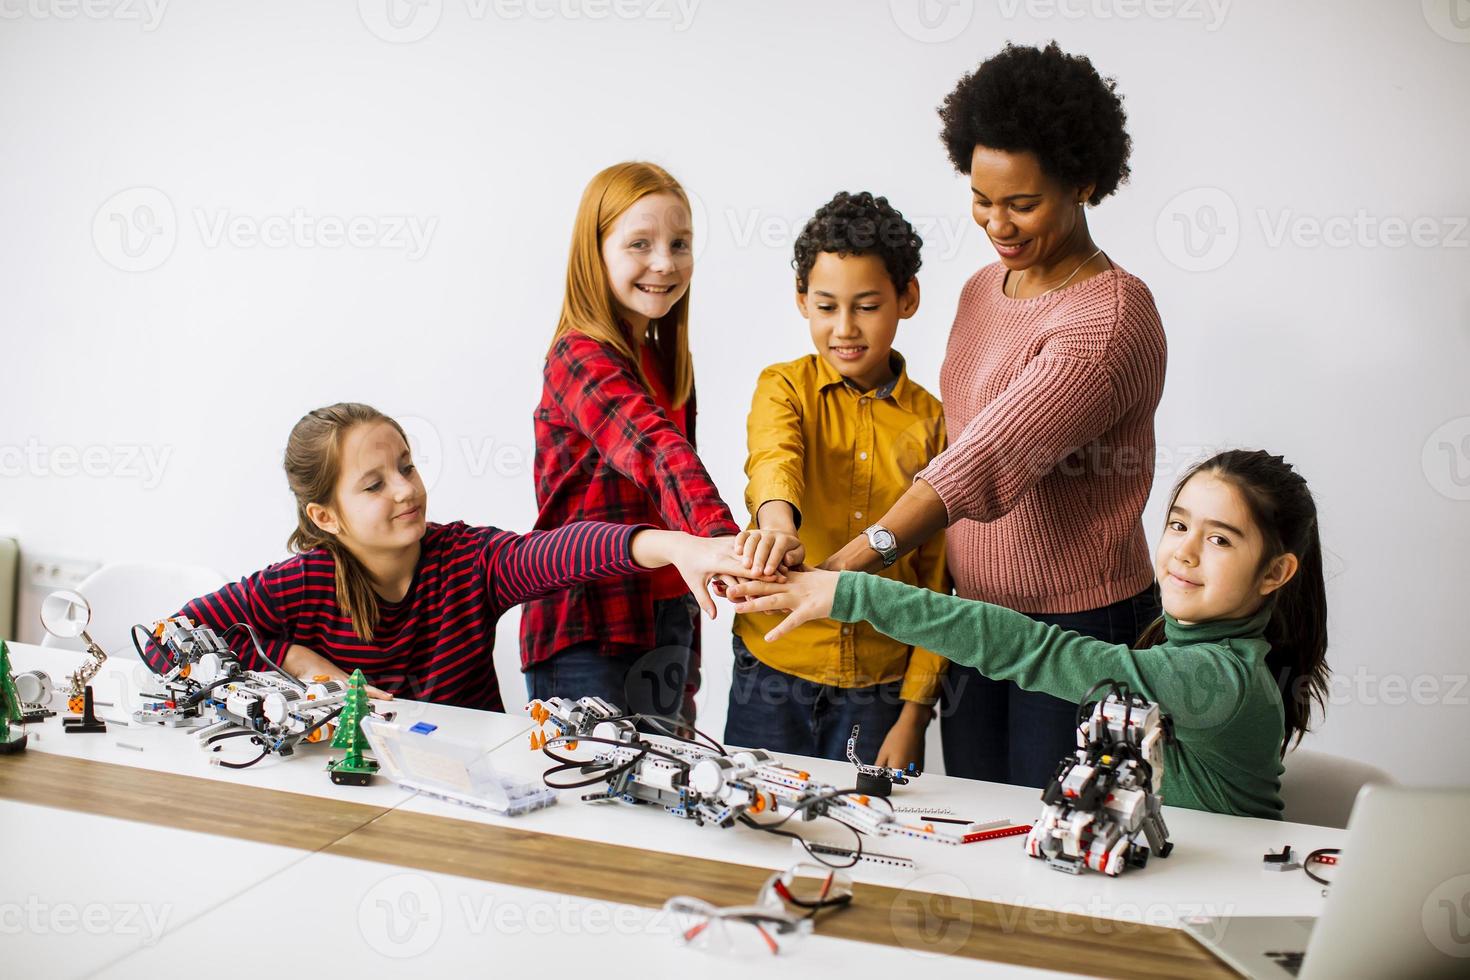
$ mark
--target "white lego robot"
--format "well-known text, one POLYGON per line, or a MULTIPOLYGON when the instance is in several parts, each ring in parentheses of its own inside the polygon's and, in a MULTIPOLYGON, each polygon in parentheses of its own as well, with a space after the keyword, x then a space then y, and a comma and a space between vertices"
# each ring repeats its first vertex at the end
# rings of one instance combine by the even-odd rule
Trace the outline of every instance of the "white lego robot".
MULTIPOLYGON (((532 702, 527 710, 542 729, 532 733, 530 744, 558 763, 544 774, 546 785, 556 790, 602 785, 601 790, 582 797, 585 801, 659 805, 675 816, 727 828, 739 822, 755 829, 771 831, 790 820, 809 821, 826 816, 852 829, 859 840, 855 853, 860 858, 862 834, 879 837, 904 836, 956 845, 1022 832, 1025 828, 1001 828, 996 824, 937 825, 933 822, 904 823, 887 802, 855 789, 840 789, 813 779, 811 774, 786 765, 764 750, 727 751, 707 735, 703 743, 674 736, 647 735, 638 730, 638 722, 663 729, 658 719, 625 714, 601 698, 585 697, 575 702, 560 698, 532 702), (572 758, 560 753, 577 751, 583 742, 596 746, 590 757, 572 758), (569 783, 554 778, 573 771, 583 778, 569 783), (548 736, 546 724, 556 731, 548 736)), ((892 770, 905 779, 917 773, 892 770)))
POLYGON ((210 762, 229 768, 244 768, 271 754, 290 756, 299 743, 323 741, 332 735, 331 721, 340 713, 347 688, 345 682, 318 678, 309 685, 277 668, 272 672, 246 670, 226 641, 212 629, 181 616, 158 622, 149 633, 170 656, 170 668, 159 677, 163 692, 144 695, 145 701, 134 713, 134 722, 172 727, 200 727, 195 736, 203 748, 218 751, 218 742, 238 736, 249 736, 262 750, 260 755, 246 763, 232 763, 213 756, 210 762))
POLYGON ((1087 868, 1115 877, 1128 867, 1143 867, 1151 851, 1167 858, 1173 846, 1162 817, 1159 790, 1163 772, 1163 747, 1172 737, 1171 722, 1158 705, 1132 692, 1121 682, 1106 679, 1093 687, 1079 705, 1076 755, 1065 758, 1041 796, 1046 806, 1027 837, 1027 853, 1056 869, 1077 875, 1087 868), (1109 691, 1102 700, 1091 702, 1092 695, 1105 687, 1109 691), (1142 832, 1145 842, 1136 840, 1142 832))

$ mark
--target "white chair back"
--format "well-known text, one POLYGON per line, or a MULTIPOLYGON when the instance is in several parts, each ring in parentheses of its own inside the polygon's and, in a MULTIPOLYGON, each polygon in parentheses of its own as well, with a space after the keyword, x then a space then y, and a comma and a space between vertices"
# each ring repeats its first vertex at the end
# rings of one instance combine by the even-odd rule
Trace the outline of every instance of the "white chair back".
POLYGON ((1384 771, 1367 763, 1327 753, 1298 748, 1288 753, 1284 761, 1285 772, 1282 777, 1281 793, 1285 809, 1284 817, 1287 821, 1341 828, 1346 826, 1359 790, 1367 784, 1393 784, 1394 780, 1384 771))
MULTIPOLYGON (((199 566, 158 563, 112 563, 104 566, 85 579, 75 590, 88 600, 93 614, 87 632, 109 657, 138 659, 130 636, 131 626, 141 623, 146 626, 177 611, 188 601, 216 590, 227 583, 224 577, 214 570, 199 566)), ((85 650, 87 645, 79 638, 64 639, 45 634, 41 646, 50 648, 85 650)))

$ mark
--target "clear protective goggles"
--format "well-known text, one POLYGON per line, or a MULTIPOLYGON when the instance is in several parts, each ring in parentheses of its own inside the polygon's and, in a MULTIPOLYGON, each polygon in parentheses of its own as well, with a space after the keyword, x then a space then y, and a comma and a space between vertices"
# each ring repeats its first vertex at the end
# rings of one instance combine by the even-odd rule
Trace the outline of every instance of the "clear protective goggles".
POLYGON ((677 896, 668 900, 663 907, 672 924, 674 938, 677 944, 718 955, 774 955, 792 948, 813 931, 813 919, 819 911, 849 905, 853 896, 852 880, 845 872, 804 862, 772 875, 761 888, 756 903, 748 906, 720 907, 693 896, 677 896))

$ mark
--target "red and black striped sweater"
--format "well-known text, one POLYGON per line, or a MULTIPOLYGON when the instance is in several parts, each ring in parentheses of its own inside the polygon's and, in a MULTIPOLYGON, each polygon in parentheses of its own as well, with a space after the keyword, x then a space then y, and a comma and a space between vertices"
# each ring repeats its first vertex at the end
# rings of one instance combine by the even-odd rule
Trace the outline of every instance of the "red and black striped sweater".
MULTIPOLYGON (((188 603, 178 614, 220 632, 236 623, 249 623, 257 632, 266 655, 280 665, 292 644, 305 646, 349 672, 359 667, 370 683, 398 697, 497 711, 504 710, 492 658, 496 621, 509 607, 583 581, 641 572, 631 556, 631 538, 641 527, 587 521, 526 534, 456 523, 427 525, 413 582, 403 599, 392 603, 381 598, 372 642, 359 639, 336 599, 334 557, 322 548, 283 561, 188 603)), ((247 669, 268 669, 247 640, 232 644, 247 669)), ((144 657, 156 673, 167 669, 165 651, 150 641, 144 657)))

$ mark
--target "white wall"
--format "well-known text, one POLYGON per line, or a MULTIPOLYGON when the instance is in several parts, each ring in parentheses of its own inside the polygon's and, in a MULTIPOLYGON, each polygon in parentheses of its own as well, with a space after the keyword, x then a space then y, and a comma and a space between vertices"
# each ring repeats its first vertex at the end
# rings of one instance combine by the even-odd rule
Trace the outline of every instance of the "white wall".
MULTIPOLYGON (((789 244, 801 220, 839 188, 886 193, 926 234, 923 310, 899 334, 915 377, 935 391, 945 335, 962 281, 994 256, 969 220, 966 186, 943 156, 933 109, 958 78, 1005 42, 1057 40, 1120 79, 1135 143, 1133 182, 1091 216, 1099 244, 1153 288, 1172 345, 1167 389, 1158 417, 1161 463, 1147 527, 1156 534, 1161 496, 1184 464, 1218 445, 1269 446, 1298 464, 1319 495, 1331 570, 1332 664, 1345 683, 1312 745, 1384 765, 1408 781, 1470 780, 1470 706, 1463 607, 1470 536, 1470 243, 1464 96, 1470 89, 1470 20, 1454 21, 1449 3, 1152 1, 1146 13, 1127 0, 927 2, 927 29, 908 0, 888 4, 633 0, 426 1, 387 21, 384 3, 131 3, 0 0, 1 276, 7 369, 0 391, 0 519, 32 553, 112 560, 146 557, 206 563, 235 576, 282 557, 292 512, 278 460, 291 423, 313 405, 361 399, 412 423, 433 487, 430 516, 526 529, 535 515, 529 459, 542 356, 557 311, 571 216, 586 178, 623 157, 662 161, 693 190, 704 211, 693 320, 704 457, 726 497, 741 510, 745 409, 758 368, 809 348, 790 296, 789 244), (276 248, 216 233, 225 221, 255 229, 297 212, 313 221, 365 217, 366 247, 312 236, 276 248), (129 259, 114 219, 163 229, 129 259), (392 232, 404 216, 428 238, 420 255, 392 232), (1347 233, 1346 245, 1310 241, 1313 221, 1347 233), (1420 244, 1382 244, 1417 217, 1420 244)), ((706 723, 723 728, 729 610, 708 634, 706 723)), ((510 704, 520 701, 514 613, 503 622, 496 656, 510 704)))

